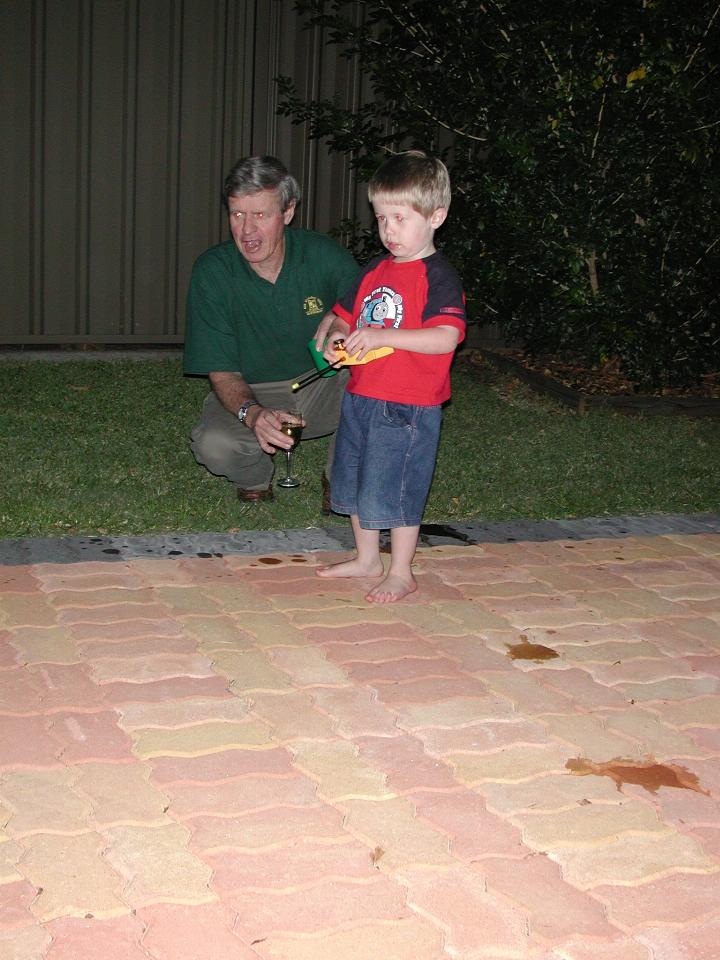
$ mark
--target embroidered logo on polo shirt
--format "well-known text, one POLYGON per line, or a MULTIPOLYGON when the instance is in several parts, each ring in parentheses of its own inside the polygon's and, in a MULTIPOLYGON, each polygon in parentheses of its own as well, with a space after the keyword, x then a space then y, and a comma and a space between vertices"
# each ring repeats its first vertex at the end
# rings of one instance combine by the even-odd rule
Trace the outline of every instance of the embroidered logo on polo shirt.
POLYGON ((308 296, 304 302, 304 311, 306 315, 311 316, 319 314, 323 312, 324 308, 323 302, 321 298, 314 296, 308 296))

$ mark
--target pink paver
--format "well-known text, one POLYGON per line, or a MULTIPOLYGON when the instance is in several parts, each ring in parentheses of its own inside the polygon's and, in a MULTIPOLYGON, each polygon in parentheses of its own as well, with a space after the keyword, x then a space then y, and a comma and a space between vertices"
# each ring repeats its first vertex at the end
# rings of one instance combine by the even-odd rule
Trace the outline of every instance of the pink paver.
POLYGON ((375 920, 391 922, 409 917, 412 913, 405 902, 405 891, 402 885, 377 872, 373 880, 361 882, 335 879, 323 881, 310 888, 272 893, 268 891, 241 891, 227 898, 238 914, 237 928, 250 943, 272 935, 301 934, 316 934, 320 930, 330 930, 350 924, 375 920))
POLYGON ((17 649, 11 643, 12 634, 7 631, 0 630, 0 670, 11 669, 16 668, 20 662, 17 649))
POLYGON ((28 766, 50 766, 58 764, 59 745, 48 733, 48 719, 40 714, 20 717, 6 716, 0 717, 0 772, 3 767, 28 766))
POLYGON ((283 748, 261 750, 236 749, 193 757, 154 757, 149 760, 153 780, 161 785, 178 782, 196 783, 221 781, 262 774, 271 778, 289 775, 295 772, 292 766, 290 754, 283 748))
POLYGON ((217 676, 207 677, 189 677, 177 676, 167 679, 144 682, 126 682, 120 681, 103 684, 101 688, 106 706, 116 706, 144 702, 158 702, 163 700, 214 697, 223 698, 227 696, 228 688, 226 678, 217 676))
POLYGON ((0 715, 16 714, 20 716, 38 713, 41 709, 42 683, 25 668, 18 668, 13 670, 3 671, 0 686, 0 715))
POLYGON ((374 686, 382 684, 399 684, 427 678, 449 678, 463 681, 468 678, 458 670, 456 663, 447 658, 439 657, 431 658, 406 656, 402 659, 396 659, 374 663, 348 663, 343 668, 355 682, 374 686))
POLYGON ((156 603, 134 604, 125 604, 120 602, 103 606, 75 607, 58 610, 57 622, 63 625, 70 626, 82 624, 96 624, 105 625, 123 622, 136 619, 142 619, 150 622, 167 616, 169 611, 166 607, 156 603))
POLYGON ((361 622, 343 627, 322 627, 318 626, 307 628, 306 633, 310 641, 315 644, 324 644, 329 643, 353 645, 367 643, 385 639, 415 640, 418 636, 407 624, 393 622, 383 623, 361 622))
POLYGON ((426 754, 419 738, 403 733, 395 737, 358 737, 354 739, 361 759, 385 774, 388 787, 394 792, 401 794, 412 790, 421 789, 452 790, 456 785, 450 767, 440 760, 426 754))
POLYGON ((271 779, 262 775, 253 777, 244 777, 241 781, 227 780, 223 783, 201 784, 181 784, 165 785, 164 792, 172 799, 168 811, 171 816, 181 820, 204 815, 223 817, 235 817, 264 807, 282 805, 303 806, 317 803, 315 782, 301 776, 296 776, 271 779))
POLYGON ((118 724, 119 718, 117 712, 104 711, 90 714, 73 713, 53 715, 49 733, 58 744, 58 756, 67 764, 96 760, 117 761, 133 759, 131 740, 118 724))
POLYGON ((323 713, 334 718, 338 735, 351 739, 356 736, 370 735, 375 736, 395 736, 397 732, 396 716, 377 701, 372 691, 353 686, 342 688, 317 688, 312 691, 312 700, 323 713))
POLYGON ((220 903, 214 903, 189 906, 161 903, 138 910, 138 917, 148 926, 141 945, 154 960, 259 960, 259 956, 249 945, 233 932, 235 912, 220 903))
POLYGON ((211 557, 0 568, 0 854, 0 951, 25 960, 351 960, 385 956, 406 960, 513 956, 514 960, 715 960, 720 932, 720 707, 720 535, 420 549, 416 562, 420 591, 405 604, 365 605, 358 583, 322 581, 313 574, 321 555, 211 557), (698 790, 571 776, 567 759, 607 760, 615 746, 637 764, 671 763, 698 777, 698 790), (512 660, 506 650, 522 638, 558 651, 555 662, 512 660), (267 693, 252 688, 246 667, 273 666, 284 682, 267 693))
POLYGON ((413 869, 405 871, 403 878, 407 886, 408 902, 437 923, 446 931, 446 943, 452 955, 469 956, 480 947, 482 942, 492 943, 499 956, 521 956, 533 946, 529 933, 527 914, 512 903, 499 898, 487 888, 484 877, 480 871, 466 865, 444 871, 432 871, 413 869))
POLYGON ((686 957, 695 960, 715 960, 718 954, 718 943, 720 939, 720 918, 716 917, 690 925, 686 924, 681 928, 651 927, 637 934, 637 939, 651 949, 653 960, 673 960, 677 957, 686 957))
POLYGON ((609 917, 624 929, 633 930, 656 924, 674 924, 692 921, 717 913, 720 902, 720 871, 715 874, 705 875, 679 873, 636 887, 597 887, 592 894, 606 904, 609 917))
POLYGON ((68 626, 67 630, 77 642, 90 644, 95 641, 106 641, 122 643, 129 639, 144 639, 156 637, 182 637, 183 632, 182 624, 168 618, 158 619, 152 621, 130 618, 126 620, 106 623, 79 623, 68 626))
POLYGON ((225 849, 261 849, 287 845, 299 836, 313 838, 334 844, 345 838, 342 812, 328 804, 313 806, 269 806, 233 817, 211 816, 198 816, 185 821, 186 826, 192 831, 190 848, 202 854, 225 849))
POLYGON ((28 668, 41 691, 41 705, 44 712, 61 712, 72 710, 79 712, 93 712, 106 706, 102 689, 94 682, 87 667, 80 664, 42 664, 28 668))
POLYGON ((371 881, 378 872, 370 849, 348 838, 339 843, 328 843, 303 837, 284 846, 256 851, 227 849, 203 856, 213 869, 211 887, 222 897, 243 890, 260 890, 277 891, 309 888, 325 880, 340 880, 371 881))
POLYGON ((36 592, 40 586, 40 582, 27 567, 4 567, 0 569, 0 593, 18 593, 31 594, 36 592))
POLYGON ((193 638, 173 632, 170 636, 159 634, 155 635, 151 634, 135 638, 127 638, 119 641, 105 640, 87 640, 76 645, 83 660, 88 661, 107 658, 112 659, 143 658, 155 655, 189 653, 196 651, 197 643, 193 638))
POLYGON ((509 822, 488 811, 483 800, 478 793, 463 787, 451 793, 431 792, 417 792, 412 794, 411 799, 416 808, 417 816, 448 836, 450 844, 450 852, 460 860, 471 862, 502 856, 510 858, 518 858, 525 855, 526 849, 523 845, 520 831, 509 822))
POLYGON ((37 889, 25 880, 19 880, 11 883, 0 884, 0 930, 10 930, 28 926, 34 922, 34 918, 29 908, 37 895, 37 889))
POLYGON ((80 958, 106 958, 106 960, 147 960, 147 955, 140 945, 144 927, 140 919, 129 914, 121 917, 105 919, 87 918, 62 918, 48 923, 46 927, 53 939, 45 960, 80 960, 80 958))
POLYGON ((389 706, 406 703, 430 703, 460 697, 481 697, 487 692, 484 684, 472 676, 441 677, 427 676, 423 678, 402 683, 394 682, 377 683, 374 687, 379 701, 389 706))
POLYGON ((579 891, 564 880, 560 868, 546 856, 530 856, 518 861, 498 858, 489 858, 483 861, 481 867, 490 889, 517 904, 527 913, 531 930, 541 939, 550 942, 561 942, 571 936, 585 935, 591 938, 613 937, 617 935, 619 928, 608 922, 601 904, 590 894, 579 891))
POLYGON ((363 663, 378 663, 397 660, 407 657, 420 658, 424 657, 434 659, 439 657, 437 649, 431 644, 414 634, 402 639, 388 638, 359 642, 350 642, 346 640, 326 643, 323 648, 325 655, 333 661, 340 664, 363 663))

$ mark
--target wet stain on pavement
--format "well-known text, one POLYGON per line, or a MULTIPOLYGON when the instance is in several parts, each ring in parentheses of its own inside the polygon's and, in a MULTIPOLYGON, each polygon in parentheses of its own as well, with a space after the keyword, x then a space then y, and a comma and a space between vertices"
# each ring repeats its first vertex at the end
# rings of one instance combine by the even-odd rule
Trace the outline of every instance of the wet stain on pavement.
POLYGON ((558 652, 549 647, 541 644, 532 643, 522 634, 520 643, 516 644, 505 644, 508 651, 506 655, 514 660, 528 660, 536 662, 548 661, 559 657, 558 652))
POLYGON ((258 562, 263 564, 270 565, 274 565, 281 564, 282 560, 278 558, 272 557, 258 557, 258 562))
POLYGON ((567 760, 566 767, 573 775, 580 776, 594 775, 608 777, 614 781, 620 792, 623 784, 636 784, 654 795, 661 786, 689 790, 708 796, 708 791, 702 789, 695 774, 679 765, 659 763, 652 758, 638 762, 631 759, 615 758, 610 761, 596 763, 585 758, 567 760))

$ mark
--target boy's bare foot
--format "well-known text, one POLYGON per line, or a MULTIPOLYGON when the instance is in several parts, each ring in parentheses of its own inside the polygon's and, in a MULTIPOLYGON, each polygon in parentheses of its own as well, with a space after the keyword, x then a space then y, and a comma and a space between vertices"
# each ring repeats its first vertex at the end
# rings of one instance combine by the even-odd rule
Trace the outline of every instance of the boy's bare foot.
POLYGON ((349 560, 319 567, 315 571, 317 576, 324 578, 347 578, 378 577, 383 574, 384 568, 380 560, 366 563, 361 561, 357 557, 349 560))
POLYGON ((379 584, 370 590, 366 595, 365 599, 370 602, 383 603, 389 603, 398 601, 417 590, 417 586, 416 581, 411 577, 409 581, 394 574, 388 574, 388 576, 379 584))

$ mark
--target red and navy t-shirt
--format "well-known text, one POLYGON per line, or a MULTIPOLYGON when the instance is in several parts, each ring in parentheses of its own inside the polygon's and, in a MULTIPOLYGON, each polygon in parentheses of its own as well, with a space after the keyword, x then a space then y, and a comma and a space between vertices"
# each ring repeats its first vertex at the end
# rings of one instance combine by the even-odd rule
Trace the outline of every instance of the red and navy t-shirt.
MULTIPOLYGON (((425 259, 397 263, 389 254, 375 259, 359 274, 351 288, 333 308, 334 312, 349 324, 351 329, 369 326, 410 330, 441 325, 456 327, 460 332, 460 340, 464 339, 466 322, 464 293, 458 274, 441 253, 435 252, 425 259)), ((454 352, 443 354, 424 354, 395 348, 394 353, 363 365, 350 366, 349 392, 378 399, 421 406, 438 405, 449 399, 451 393, 449 372, 454 352)))

